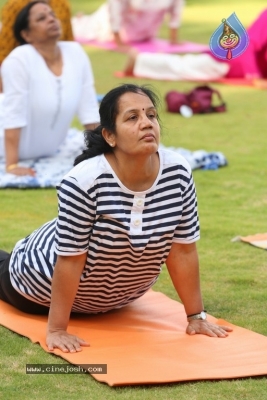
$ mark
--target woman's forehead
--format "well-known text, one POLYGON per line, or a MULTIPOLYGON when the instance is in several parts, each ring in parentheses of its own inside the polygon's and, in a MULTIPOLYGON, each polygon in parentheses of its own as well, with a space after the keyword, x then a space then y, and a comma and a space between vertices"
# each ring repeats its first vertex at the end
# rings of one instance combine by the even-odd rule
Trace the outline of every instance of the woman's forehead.
POLYGON ((51 7, 47 4, 42 3, 38 3, 34 5, 33 5, 31 9, 30 10, 29 16, 32 17, 42 12, 46 12, 51 10, 51 7))
POLYGON ((154 106, 151 100, 145 93, 141 92, 139 93, 127 92, 120 97, 119 102, 119 112, 123 112, 128 110, 126 109, 130 109, 149 108, 154 107, 154 106))

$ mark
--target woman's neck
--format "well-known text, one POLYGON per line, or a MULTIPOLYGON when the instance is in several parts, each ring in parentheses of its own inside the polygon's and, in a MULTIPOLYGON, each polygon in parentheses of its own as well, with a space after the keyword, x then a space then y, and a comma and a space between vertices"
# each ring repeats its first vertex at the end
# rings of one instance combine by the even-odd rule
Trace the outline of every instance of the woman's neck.
POLYGON ((61 53, 60 49, 58 45, 59 44, 52 42, 54 43, 42 44, 37 44, 33 45, 33 46, 43 58, 47 66, 56 76, 60 76, 62 73, 62 69, 63 65, 61 53))
POLYGON ((158 153, 151 154, 149 157, 141 157, 134 159, 128 158, 124 160, 116 158, 116 156, 112 153, 107 153, 106 157, 109 163, 116 174, 124 186, 133 191, 139 192, 147 190, 153 185, 158 175, 160 166, 159 156, 158 153))

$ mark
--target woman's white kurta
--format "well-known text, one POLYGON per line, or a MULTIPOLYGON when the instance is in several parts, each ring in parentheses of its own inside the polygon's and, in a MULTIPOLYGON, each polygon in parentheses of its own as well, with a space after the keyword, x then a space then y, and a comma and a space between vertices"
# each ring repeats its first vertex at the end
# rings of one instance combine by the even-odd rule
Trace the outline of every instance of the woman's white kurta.
POLYGON ((4 61, 1 69, 4 91, 4 118, 3 125, 4 129, 21 128, 19 147, 19 160, 53 155, 65 138, 74 116, 77 115, 83 125, 99 121, 98 105, 94 85, 93 75, 89 59, 79 44, 74 42, 58 42, 63 60, 63 70, 61 76, 55 76, 47 66, 43 57, 30 45, 25 45, 15 48, 4 61))

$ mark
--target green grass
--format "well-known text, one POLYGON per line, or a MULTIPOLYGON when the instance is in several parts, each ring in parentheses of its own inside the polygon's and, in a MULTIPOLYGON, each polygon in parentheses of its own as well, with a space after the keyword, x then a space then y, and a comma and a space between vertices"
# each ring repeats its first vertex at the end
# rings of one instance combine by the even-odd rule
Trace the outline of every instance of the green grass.
MULTIPOLYGON (((165 113, 164 96, 169 89, 188 90, 195 86, 191 83, 152 81, 126 79, 131 82, 152 84, 162 98, 161 118, 163 123, 162 143, 169 146, 183 147, 193 150, 200 149, 220 151, 227 157, 229 165, 216 171, 194 171, 194 177, 197 187, 201 228, 201 239, 198 245, 201 268, 202 288, 205 306, 211 314, 267 336, 267 263, 266 252, 245 244, 231 242, 232 237, 267 231, 266 222, 267 191, 266 182, 267 174, 266 151, 267 147, 266 124, 267 92, 249 88, 212 85, 220 90, 229 110, 221 114, 195 116, 190 119, 184 119, 178 115, 165 113)), ((89 376, 77 375, 25 375, 25 363, 61 363, 61 359, 46 353, 38 346, 4 328, 0 328, 0 398, 15 399, 115 399, 161 399, 198 400, 267 399, 266 378, 200 382, 155 386, 142 386, 119 388, 111 388, 99 383, 89 376)), ((0 248, 11 250, 16 241, 56 215, 57 207, 55 190, 0 190, 0 248)), ((180 38, 202 42, 208 42, 210 36, 222 19, 235 11, 246 27, 266 5, 264 1, 188 0, 180 38)), ((87 48, 94 70, 97 92, 104 93, 124 80, 115 78, 113 72, 123 67, 125 60, 124 55, 87 48)), ((178 299, 165 268, 155 288, 175 299, 178 299)), ((73 12, 83 11, 87 13, 95 10, 103 1, 71 1, 73 12)), ((166 38, 167 28, 163 27, 160 35, 166 38)), ((0 6, 5 2, 1 0, 0 6)))

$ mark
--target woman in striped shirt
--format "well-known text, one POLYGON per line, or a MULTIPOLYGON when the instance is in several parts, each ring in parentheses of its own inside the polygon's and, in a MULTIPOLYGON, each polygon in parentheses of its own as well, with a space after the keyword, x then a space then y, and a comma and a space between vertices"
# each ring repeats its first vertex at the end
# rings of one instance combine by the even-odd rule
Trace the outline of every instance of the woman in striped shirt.
POLYGON ((0 298, 25 312, 42 313, 49 312, 47 343, 49 351, 58 348, 65 352, 81 351, 81 346, 87 346, 87 342, 66 332, 71 311, 83 313, 100 313, 125 306, 141 296, 155 283, 165 262, 177 292, 184 305, 189 323, 187 329, 188 334, 200 333, 216 337, 226 337, 230 328, 213 324, 206 320, 200 289, 198 258, 195 242, 200 238, 195 189, 189 165, 179 154, 159 148, 160 130, 157 112, 157 99, 154 93, 145 87, 127 84, 111 90, 103 99, 100 108, 101 125, 85 134, 87 148, 75 161, 75 166, 63 179, 58 188, 58 216, 17 243, 11 255, 1 251, 0 260, 0 298))

